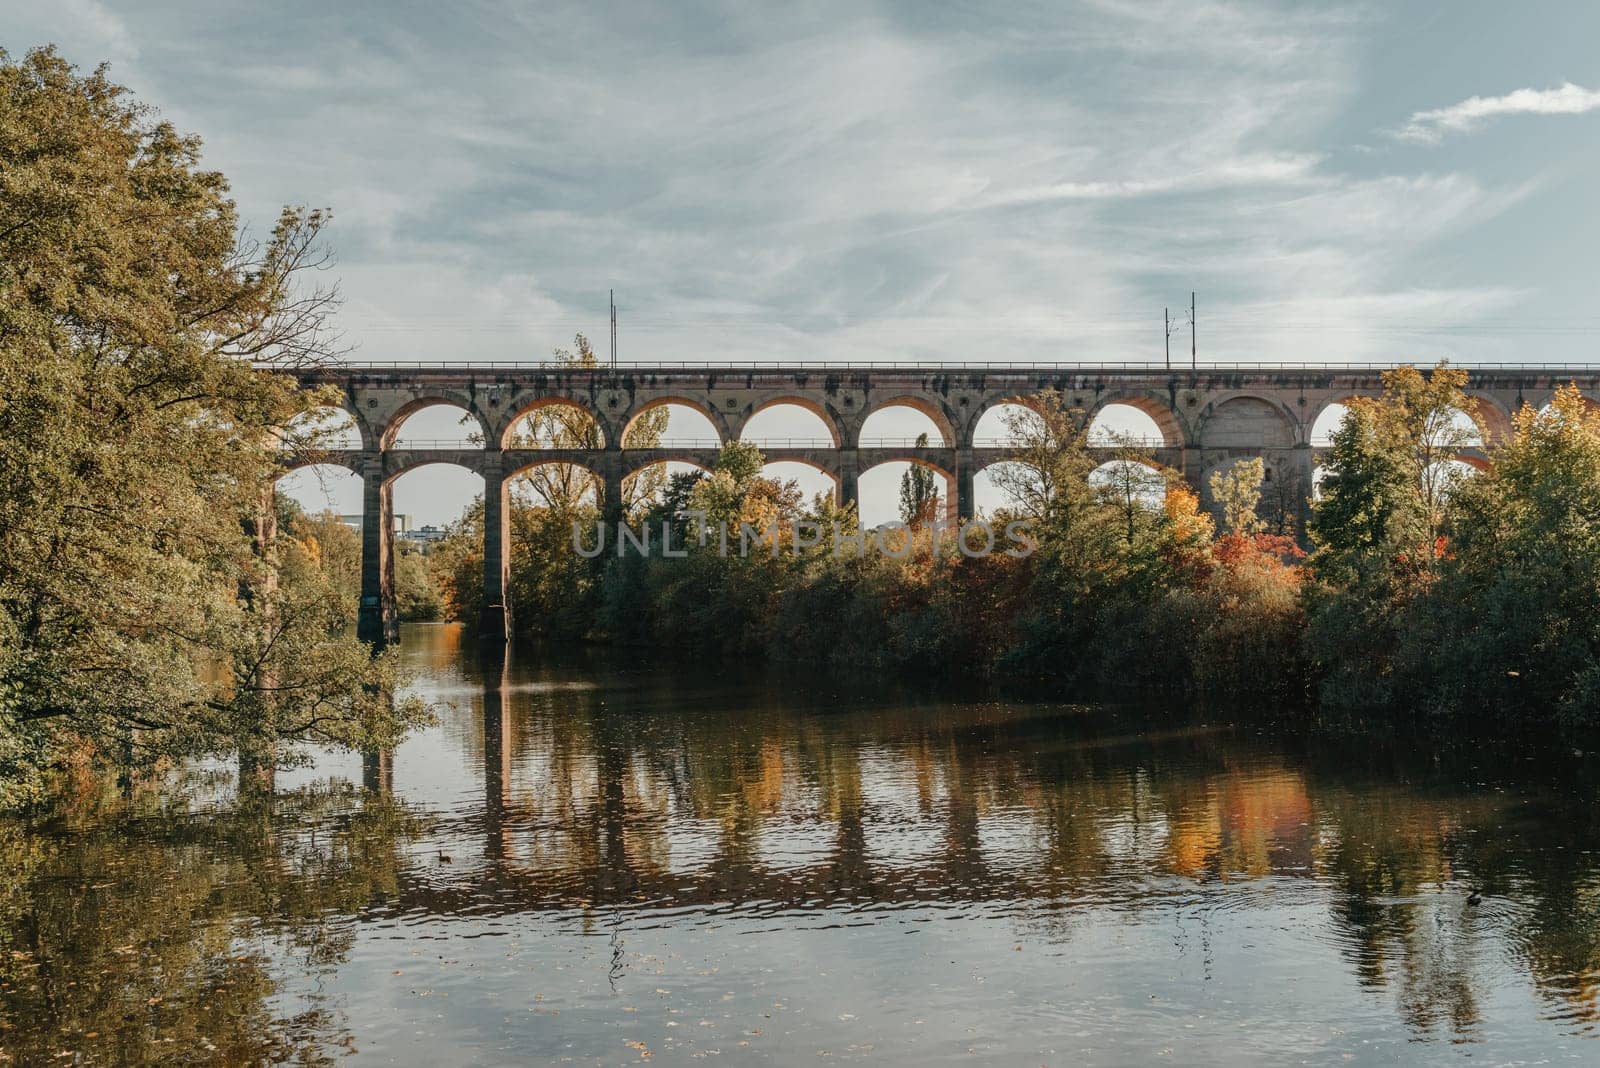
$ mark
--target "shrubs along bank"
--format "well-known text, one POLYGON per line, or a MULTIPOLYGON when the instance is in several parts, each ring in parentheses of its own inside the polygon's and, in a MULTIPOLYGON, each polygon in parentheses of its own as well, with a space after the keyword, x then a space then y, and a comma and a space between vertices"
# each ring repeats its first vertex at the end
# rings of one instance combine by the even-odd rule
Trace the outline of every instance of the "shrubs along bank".
MULTIPOLYGON (((514 509, 511 593, 518 633, 917 673, 979 675, 1043 685, 1060 694, 1189 694, 1220 702, 1317 709, 1352 724, 1470 716, 1519 723, 1593 723, 1600 704, 1600 419, 1575 389, 1564 389, 1545 410, 1519 413, 1511 440, 1479 448, 1465 371, 1442 365, 1430 372, 1402 366, 1386 375, 1383 396, 1354 400, 1327 453, 1307 531, 1294 530, 1291 511, 1263 508, 1261 463, 1244 462, 1212 479, 1221 521, 1201 511, 1193 491, 1131 447, 1097 471, 1081 415, 1043 393, 1007 427, 1016 459, 993 470, 1008 502, 989 523, 1025 522, 1031 551, 969 556, 930 520, 927 487, 909 484, 901 495, 908 529, 883 533, 898 551, 841 552, 811 530, 854 527, 855 513, 763 476, 760 452, 746 444, 728 445, 713 471, 663 479, 654 495, 630 505, 627 521, 658 540, 663 524, 680 556, 602 553, 586 560, 572 536, 599 520, 592 486, 579 474, 562 493, 527 494, 514 509), (697 533, 706 528, 775 530, 782 552, 730 553, 697 533)), ((480 509, 459 521, 430 558, 449 613, 473 621, 481 592, 480 509)))

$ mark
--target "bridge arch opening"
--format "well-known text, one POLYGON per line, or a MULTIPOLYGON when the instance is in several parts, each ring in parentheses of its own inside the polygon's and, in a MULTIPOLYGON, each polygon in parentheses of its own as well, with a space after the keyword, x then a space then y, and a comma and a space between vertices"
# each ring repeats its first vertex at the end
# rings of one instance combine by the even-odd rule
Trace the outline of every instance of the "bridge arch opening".
POLYGON ((287 450, 296 451, 360 450, 366 448, 361 430, 352 413, 341 407, 328 405, 311 409, 294 417, 282 429, 282 446, 287 450))
MULTIPOLYGON (((1580 396, 1584 410, 1591 415, 1600 411, 1600 402, 1586 394, 1580 396)), ((1547 417, 1555 414, 1554 400, 1553 398, 1542 405, 1537 407, 1536 411, 1540 416, 1547 417)))
MULTIPOLYGON (((1487 461, 1480 457, 1437 461, 1424 469, 1424 495, 1444 502, 1468 479, 1482 472, 1487 466, 1487 461)), ((1332 473, 1332 468, 1326 465, 1316 465, 1312 471, 1310 496, 1313 501, 1322 500, 1326 482, 1332 473)))
POLYGON ((665 397, 649 400, 633 414, 624 428, 622 438, 622 448, 659 447, 698 447, 719 448, 722 443, 722 436, 708 410, 696 403, 683 398, 665 397))
POLYGON ((502 444, 505 449, 600 449, 605 447, 605 436, 600 424, 588 410, 573 402, 561 399, 538 401, 527 408, 507 427, 502 444))
POLYGON ((1503 408, 1495 399, 1485 395, 1477 395, 1469 393, 1469 399, 1473 401, 1468 421, 1478 433, 1477 446, 1482 447, 1510 440, 1512 433, 1512 413, 1503 408))
POLYGON ((1310 434, 1311 447, 1324 449, 1332 446, 1334 436, 1343 424, 1350 411, 1348 403, 1349 398, 1328 404, 1320 411, 1313 423, 1310 434))
POLYGON ((973 446, 978 447, 1006 447, 1016 444, 1021 436, 1026 436, 1032 427, 1042 422, 1042 417, 1030 406, 1018 400, 993 404, 984 411, 974 426, 973 433, 973 446))
POLYGON ((973 477, 974 507, 977 514, 983 516, 993 515, 1001 511, 1015 511, 1015 503, 1000 479, 996 477, 998 468, 1007 461, 1002 461, 998 463, 985 465, 975 472, 973 477))
POLYGON ((675 480, 704 477, 710 473, 708 468, 693 461, 673 459, 646 464, 626 474, 622 483, 625 508, 630 512, 639 507, 647 507, 665 500, 672 491, 675 480))
POLYGON ((861 448, 912 446, 921 435, 926 435, 928 445, 949 447, 955 443, 955 434, 943 414, 927 401, 910 397, 900 397, 883 402, 872 409, 861 426, 859 441, 861 448))
MULTIPOLYGON (((1448 408, 1428 429, 1427 434, 1435 444, 1453 442, 1466 447, 1481 448, 1485 443, 1485 430, 1491 440, 1499 440, 1503 434, 1509 436, 1509 422, 1492 402, 1480 399, 1476 406, 1478 418, 1459 408, 1448 408), (1494 429, 1498 423, 1506 424, 1502 430, 1494 429)), ((1349 401, 1356 398, 1349 397, 1324 405, 1311 426, 1310 443, 1313 448, 1326 449, 1332 446, 1333 438, 1350 412, 1349 401)))
POLYGON ((423 528, 442 529, 460 520, 482 500, 485 481, 480 474, 458 464, 445 461, 429 461, 412 466, 388 479, 391 506, 398 536, 423 528))
POLYGON ((276 480, 274 488, 277 506, 277 543, 280 560, 290 573, 313 574, 319 572, 344 602, 353 622, 358 607, 363 557, 363 477, 337 464, 302 466, 276 480))
POLYGON ((739 439, 766 448, 836 448, 842 444, 837 426, 819 405, 799 398, 781 398, 764 403, 755 410, 741 429, 739 439))
POLYGON ((857 484, 859 517, 863 527, 871 528, 892 522, 926 522, 936 518, 944 519, 953 514, 957 488, 953 475, 939 466, 919 457, 877 463, 859 474, 857 484), (931 493, 917 515, 906 514, 924 490, 931 493), (927 485, 919 486, 916 481, 918 471, 931 476, 927 485), (908 477, 914 480, 908 485, 908 477))
POLYGON ((484 429, 477 417, 463 406, 442 401, 426 401, 403 410, 390 423, 385 436, 388 449, 483 449, 485 445, 484 429))
POLYGON ((1169 475, 1157 466, 1134 460, 1123 459, 1108 461, 1095 468, 1088 476, 1088 481, 1103 501, 1125 509, 1137 506, 1150 511, 1160 511, 1164 506, 1169 480, 1169 475))
POLYGON ((363 477, 340 464, 320 463, 300 466, 278 477, 274 484, 274 494, 293 501, 306 515, 317 516, 331 512, 353 526, 359 527, 363 504, 363 477))
POLYGON ((509 479, 509 497, 522 506, 564 512, 600 507, 604 489, 600 478, 586 466, 568 461, 552 460, 534 462, 516 470, 509 479))
POLYGON ((1449 408, 1440 413, 1429 425, 1426 431, 1431 441, 1440 444, 1456 444, 1468 447, 1479 448, 1486 444, 1486 436, 1490 441, 1499 436, 1490 428, 1494 421, 1492 412, 1496 411, 1486 401, 1477 406, 1476 418, 1471 414, 1458 408, 1449 408))
POLYGON ((1429 467, 1445 473, 1450 482, 1454 486, 1487 470, 1489 463, 1487 459, 1477 456, 1438 461, 1429 467))
POLYGON ((997 460, 978 471, 974 479, 978 508, 991 513, 1001 510, 1020 517, 1034 519, 1042 518, 1058 490, 1045 473, 1031 464, 1016 460, 997 460))
POLYGON ((833 474, 819 465, 804 461, 784 461, 767 462, 761 469, 761 475, 780 484, 793 483, 797 486, 802 496, 801 504, 806 507, 818 494, 838 502, 838 482, 833 474))
POLYGON ((1088 427, 1087 436, 1089 446, 1101 448, 1123 446, 1154 449, 1178 443, 1169 439, 1169 434, 1153 416, 1142 407, 1126 402, 1118 401, 1103 405, 1095 414, 1088 427))

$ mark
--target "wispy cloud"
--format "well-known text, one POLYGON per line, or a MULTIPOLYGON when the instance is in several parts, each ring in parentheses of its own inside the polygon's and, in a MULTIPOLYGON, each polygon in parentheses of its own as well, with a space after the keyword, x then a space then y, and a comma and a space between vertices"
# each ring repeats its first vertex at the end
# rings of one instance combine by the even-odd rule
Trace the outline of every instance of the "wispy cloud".
MULTIPOLYGON (((979 4, 932 7, 909 0, 822 0, 782 9, 746 4, 628 6, 572 0, 462 0, 446 19, 413 12, 376 21, 364 6, 212 0, 205 21, 174 0, 106 11, 106 0, 66 0, 65 17, 25 0, 0 0, 8 48, 55 38, 75 61, 117 60, 113 74, 207 142, 207 161, 229 175, 244 216, 267 225, 282 201, 332 205, 346 305, 341 322, 363 359, 538 359, 579 329, 604 332, 607 290, 617 288, 624 359, 1160 359, 1162 307, 1200 291, 1202 358, 1384 358, 1401 330, 1488 314, 1493 279, 1464 267, 1473 227, 1516 203, 1521 191, 1463 173, 1395 174, 1339 145, 1382 120, 1362 114, 1362 50, 1383 25, 1366 6, 1263 0, 1021 0, 999 15, 979 4), (310 19, 316 34, 285 30, 310 19)), ((1511 110, 1563 110, 1559 105, 1474 101, 1411 118, 1436 136, 1511 110)))
POLYGON ((1053 200, 1103 200, 1213 191, 1234 187, 1301 184, 1315 180, 1314 170, 1323 157, 1319 154, 1245 156, 1224 160, 1208 169, 1141 179, 1073 181, 1011 191, 995 198, 997 204, 1035 203, 1053 200))
POLYGON ((1473 97, 1448 107, 1419 111, 1393 133, 1399 139, 1431 144, 1440 142, 1445 134, 1471 131, 1493 118, 1521 114, 1550 115, 1578 115, 1600 108, 1600 90, 1591 90, 1567 81, 1558 88, 1541 90, 1525 88, 1497 97, 1473 97))

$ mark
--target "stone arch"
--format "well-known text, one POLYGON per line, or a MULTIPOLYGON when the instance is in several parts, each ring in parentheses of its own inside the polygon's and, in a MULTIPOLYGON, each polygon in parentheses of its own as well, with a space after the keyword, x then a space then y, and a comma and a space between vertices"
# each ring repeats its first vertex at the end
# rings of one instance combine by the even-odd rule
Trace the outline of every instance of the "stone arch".
POLYGON ((398 467, 391 466, 388 462, 395 454, 388 456, 381 475, 380 494, 388 501, 388 508, 397 523, 403 522, 401 517, 412 516, 430 510, 458 516, 484 493, 485 481, 474 457, 482 454, 469 451, 452 453, 435 453, 398 467), (451 474, 443 481, 417 481, 418 473, 428 467, 449 468, 451 474), (417 506, 414 499, 420 494, 426 499, 426 507, 417 506))
POLYGON ((1092 426, 1096 418, 1111 406, 1122 405, 1132 408, 1150 417, 1162 436, 1164 448, 1181 448, 1186 445, 1188 436, 1182 421, 1166 396, 1146 391, 1131 390, 1106 392, 1095 397, 1092 403, 1084 408, 1085 428, 1092 426))
POLYGON ((330 452, 354 448, 370 451, 376 447, 376 440, 372 428, 357 409, 347 404, 342 403, 315 406, 301 413, 280 428, 281 435, 291 433, 296 425, 317 421, 312 418, 322 414, 338 413, 356 433, 356 442, 330 446, 323 451, 330 452))
POLYGON ((1310 412, 1308 420, 1303 424, 1302 433, 1305 441, 1314 448, 1324 449, 1329 446, 1325 443, 1320 444, 1316 441, 1318 425, 1329 411, 1336 406, 1348 407, 1350 401, 1360 398, 1381 396, 1381 389, 1367 391, 1353 391, 1327 397, 1310 412))
MULTIPOLYGON (((1555 398, 1556 390, 1549 390, 1539 394, 1540 399, 1538 403, 1530 400, 1524 400, 1523 403, 1541 413, 1549 409, 1555 398)), ((1585 410, 1592 413, 1600 410, 1600 401, 1586 393, 1580 393, 1580 399, 1583 403, 1585 410)))
POLYGON ((491 431, 488 423, 470 395, 453 391, 441 391, 414 397, 392 411, 382 422, 377 439, 382 449, 395 449, 405 422, 413 415, 426 408, 440 406, 457 408, 470 417, 476 425, 476 432, 481 443, 478 448, 487 447, 487 443, 498 439, 491 431))
POLYGON ((279 463, 279 470, 274 477, 275 481, 306 469, 320 466, 337 467, 361 475, 365 468, 365 459, 360 453, 349 450, 327 450, 319 453, 290 454, 283 457, 279 463))
POLYGON ((977 440, 979 427, 986 415, 1004 406, 1013 405, 1037 412, 1042 411, 1037 395, 1025 393, 1016 394, 996 394, 984 397, 969 414, 967 423, 963 426, 960 439, 960 448, 973 448, 977 440))
POLYGON ((1510 440, 1512 433, 1512 413, 1498 400, 1488 394, 1473 392, 1470 389, 1466 391, 1468 399, 1476 403, 1476 412, 1468 412, 1480 426, 1483 445, 1487 446, 1510 440))
POLYGON ((401 448, 388 450, 384 458, 382 477, 385 484, 392 483, 402 476, 429 466, 448 466, 457 467, 482 478, 482 452, 469 448, 450 450, 413 450, 401 448))
POLYGON ((902 407, 915 411, 927 417, 943 437, 942 445, 953 448, 959 439, 955 420, 944 407, 928 397, 915 394, 899 394, 873 404, 861 417, 855 431, 853 445, 859 446, 865 431, 866 423, 874 416, 891 408, 902 407))
POLYGON ((1255 394, 1237 394, 1207 406, 1199 419, 1201 445, 1207 449, 1237 449, 1258 450, 1290 448, 1297 444, 1299 436, 1296 418, 1279 402, 1255 394))
MULTIPOLYGON (((800 456, 790 457, 786 456, 778 459, 767 459, 762 469, 764 473, 768 467, 783 464, 793 464, 809 468, 826 476, 833 484, 835 502, 841 499, 842 485, 842 478, 838 471, 817 460, 800 456)), ((764 474, 763 477, 773 477, 764 474)))
POLYGON ((715 458, 681 450, 668 448, 656 450, 650 450, 651 454, 648 458, 641 458, 624 465, 621 477, 625 479, 634 477, 653 465, 668 463, 677 463, 692 467, 709 475, 714 468, 715 458))
POLYGON ((794 406, 817 416, 823 423, 832 440, 833 448, 843 447, 846 435, 840 419, 823 404, 815 400, 796 394, 782 394, 766 398, 757 403, 739 420, 738 433, 732 436, 738 439, 742 438, 751 420, 764 411, 781 406, 794 406))
POLYGON ((532 487, 532 492, 548 497, 550 493, 563 489, 572 490, 576 481, 587 484, 575 489, 579 499, 589 492, 597 504, 602 503, 605 492, 605 477, 596 467, 568 457, 539 458, 535 449, 518 457, 534 456, 503 474, 508 494, 514 494, 518 486, 532 487), (546 468, 560 469, 542 479, 535 473, 546 468), (561 487, 562 480, 567 480, 567 486, 561 487))
POLYGON ((360 463, 346 463, 341 459, 310 459, 284 468, 273 478, 272 489, 273 494, 287 494, 289 498, 298 501, 307 512, 314 514, 303 498, 308 496, 308 482, 314 480, 320 490, 322 508, 314 511, 334 510, 347 515, 339 505, 344 505, 350 514, 358 514, 362 508, 362 493, 365 484, 366 472, 360 463), (311 475, 319 468, 329 468, 338 472, 337 480, 325 480, 321 472, 311 475))
POLYGON ((567 465, 581 468, 598 478, 603 475, 598 466, 580 461, 564 453, 548 457, 538 456, 538 449, 515 453, 519 461, 514 468, 508 465, 502 477, 509 480, 541 466, 558 465, 567 465))
MULTIPOLYGON (((499 436, 500 448, 510 449, 513 431, 520 422, 530 415, 544 409, 555 407, 568 407, 580 412, 589 418, 596 427, 600 441, 600 447, 604 448, 610 439, 610 429, 598 411, 579 396, 553 395, 529 399, 511 409, 499 436)), ((535 445, 535 449, 543 447, 535 445)))
POLYGON ((874 455, 874 460, 870 467, 863 468, 859 474, 864 475, 877 468, 889 463, 907 463, 928 468, 937 475, 954 485, 955 475, 953 471, 923 455, 909 451, 903 453, 892 452, 882 456, 874 455))
MULTIPOLYGON (((706 402, 680 394, 666 394, 650 397, 634 405, 620 419, 620 426, 616 432, 615 440, 618 447, 625 447, 627 435, 637 420, 649 412, 661 407, 671 405, 681 406, 695 411, 707 419, 717 436, 719 446, 737 438, 722 413, 706 402)), ((609 434, 611 429, 602 421, 602 429, 609 434)))
MULTIPOLYGON (((716 461, 712 458, 698 457, 667 451, 663 454, 626 465, 622 468, 623 472, 619 483, 625 500, 638 502, 641 498, 638 481, 652 466, 675 464, 692 469, 703 477, 709 477, 716 461)), ((672 478, 686 472, 680 471, 674 472, 669 469, 665 473, 667 483, 672 478)))

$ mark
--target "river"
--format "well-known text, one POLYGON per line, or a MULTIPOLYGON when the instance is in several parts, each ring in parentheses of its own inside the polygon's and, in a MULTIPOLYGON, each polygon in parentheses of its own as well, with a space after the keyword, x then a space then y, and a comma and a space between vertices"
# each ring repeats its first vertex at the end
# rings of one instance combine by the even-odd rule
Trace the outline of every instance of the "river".
POLYGON ((1474 745, 1441 756, 1402 741, 1345 742, 1189 710, 1122 710, 841 685, 818 676, 519 650, 503 665, 483 665, 455 626, 407 626, 401 648, 420 691, 441 704, 440 722, 379 763, 337 754, 279 773, 271 798, 236 799, 227 768, 201 769, 171 788, 110 797, 88 783, 48 818, 0 823, 0 1051, 12 1063, 236 1063, 333 1059, 404 1064, 811 1062, 1054 1064, 1219 1064, 1600 1061, 1600 828, 1594 758, 1573 749, 1474 745))

